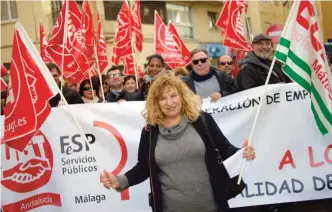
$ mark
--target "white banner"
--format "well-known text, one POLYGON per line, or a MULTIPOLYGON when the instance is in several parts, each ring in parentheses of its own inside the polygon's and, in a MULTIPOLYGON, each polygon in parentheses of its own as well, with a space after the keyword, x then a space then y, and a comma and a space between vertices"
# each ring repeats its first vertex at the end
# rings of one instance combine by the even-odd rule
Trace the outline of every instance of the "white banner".
MULTIPOLYGON (((105 189, 99 182, 99 176, 100 170, 96 161, 98 161, 101 168, 118 174, 124 173, 135 165, 137 161, 137 153, 141 130, 145 123, 141 115, 145 102, 127 102, 118 104, 113 103, 71 106, 90 142, 92 149, 87 146, 67 108, 55 108, 41 129, 41 131, 26 148, 24 152, 17 152, 2 145, 1 158, 1 203, 5 212, 10 211, 90 211, 106 212, 110 211, 152 211, 148 205, 148 194, 150 190, 148 180, 121 193, 105 189)), ((328 198, 332 198, 332 133, 322 137, 314 121, 310 106, 309 94, 295 84, 287 85, 269 85, 268 90, 268 95, 265 99, 253 138, 253 144, 255 148, 257 157, 253 162, 247 162, 244 177, 248 187, 243 193, 229 202, 231 207, 237 207, 328 198)), ((212 114, 225 135, 234 145, 241 147, 244 139, 248 138, 258 104, 258 96, 262 95, 264 88, 256 88, 223 98, 216 103, 210 103, 206 99, 203 105, 203 109, 212 114)), ((231 162, 232 169, 239 170, 240 162, 231 162)))

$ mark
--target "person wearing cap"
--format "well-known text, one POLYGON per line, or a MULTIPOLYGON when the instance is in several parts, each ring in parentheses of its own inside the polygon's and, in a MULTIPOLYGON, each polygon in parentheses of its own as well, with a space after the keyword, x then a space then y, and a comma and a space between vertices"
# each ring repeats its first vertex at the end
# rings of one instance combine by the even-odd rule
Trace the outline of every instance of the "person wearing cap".
MULTIPOLYGON (((254 37, 252 44, 253 50, 245 57, 239 62, 239 67, 240 71, 238 75, 237 82, 240 91, 264 85, 267 78, 270 67, 272 62, 271 59, 273 57, 273 53, 272 49, 273 45, 271 39, 268 35, 263 34, 259 34, 254 37)), ((273 69, 269 82, 269 84, 284 83, 290 82, 289 78, 282 72, 280 63, 275 63, 273 69)))

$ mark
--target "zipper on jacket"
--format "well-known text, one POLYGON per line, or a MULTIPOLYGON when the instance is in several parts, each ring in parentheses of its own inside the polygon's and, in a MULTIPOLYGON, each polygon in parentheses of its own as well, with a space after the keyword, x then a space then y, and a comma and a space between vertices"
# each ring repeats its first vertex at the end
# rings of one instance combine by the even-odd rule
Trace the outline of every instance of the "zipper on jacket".
POLYGON ((151 188, 153 200, 154 207, 154 211, 156 211, 155 196, 154 192, 152 176, 151 169, 151 138, 152 132, 151 134, 151 129, 150 127, 150 132, 149 141, 150 145, 149 146, 149 170, 150 174, 151 188))

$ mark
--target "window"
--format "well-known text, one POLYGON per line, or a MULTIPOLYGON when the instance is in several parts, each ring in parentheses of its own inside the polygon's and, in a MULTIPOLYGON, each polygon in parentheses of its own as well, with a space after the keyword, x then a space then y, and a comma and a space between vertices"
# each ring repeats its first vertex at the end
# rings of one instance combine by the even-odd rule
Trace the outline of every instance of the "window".
POLYGON ((166 4, 165 2, 155 1, 141 1, 141 15, 142 23, 147 24, 154 24, 154 11, 156 10, 164 22, 167 24, 166 19, 167 14, 166 13, 166 4))
POLYGON ((2 0, 1 1, 1 21, 12 20, 17 19, 18 17, 17 10, 16 1, 2 0))
POLYGON ((217 29, 216 25, 217 17, 217 13, 215 12, 208 12, 208 22, 209 28, 216 29, 217 29))
POLYGON ((183 38, 193 38, 193 28, 191 18, 191 12, 190 7, 181 5, 172 4, 168 4, 166 5, 167 11, 167 15, 168 21, 166 24, 169 22, 172 22, 178 31, 179 35, 183 38))
POLYGON ((113 21, 117 20, 117 17, 120 10, 122 6, 123 2, 124 1, 105 1, 103 2, 104 6, 105 20, 113 20, 113 21))
POLYGON ((64 3, 60 0, 56 1, 52 0, 54 1, 51 1, 51 6, 52 16, 53 26, 56 23, 58 15, 59 15, 63 4, 64 3))
MULTIPOLYGON (((82 6, 83 4, 83 0, 75 0, 75 1, 78 6, 82 6)), ((90 4, 91 4, 91 3, 90 2, 90 4)))

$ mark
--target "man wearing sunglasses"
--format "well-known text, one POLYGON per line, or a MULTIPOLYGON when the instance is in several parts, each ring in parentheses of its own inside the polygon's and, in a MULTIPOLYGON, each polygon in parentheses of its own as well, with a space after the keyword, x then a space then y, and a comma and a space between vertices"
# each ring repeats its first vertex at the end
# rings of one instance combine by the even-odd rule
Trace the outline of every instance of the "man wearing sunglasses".
MULTIPOLYGON (((272 48, 272 43, 271 39, 268 35, 262 34, 257 34, 252 41, 253 51, 249 53, 246 57, 239 62, 239 67, 240 71, 237 78, 237 83, 240 90, 244 90, 264 85, 271 65, 271 59, 273 55, 272 48)), ((269 84, 283 83, 290 82, 289 78, 282 72, 280 64, 276 62, 273 69, 269 82, 269 84)))
POLYGON ((225 96, 237 92, 237 89, 234 78, 223 72, 221 72, 215 68, 210 65, 210 60, 207 51, 203 49, 196 49, 191 52, 191 66, 193 70, 188 76, 186 82, 189 87, 194 93, 198 95, 202 98, 206 98, 210 97, 211 102, 215 102, 223 96, 225 96))
POLYGON ((230 75, 234 70, 235 69, 234 62, 231 56, 227 55, 223 55, 219 57, 218 64, 218 68, 222 71, 230 75))

